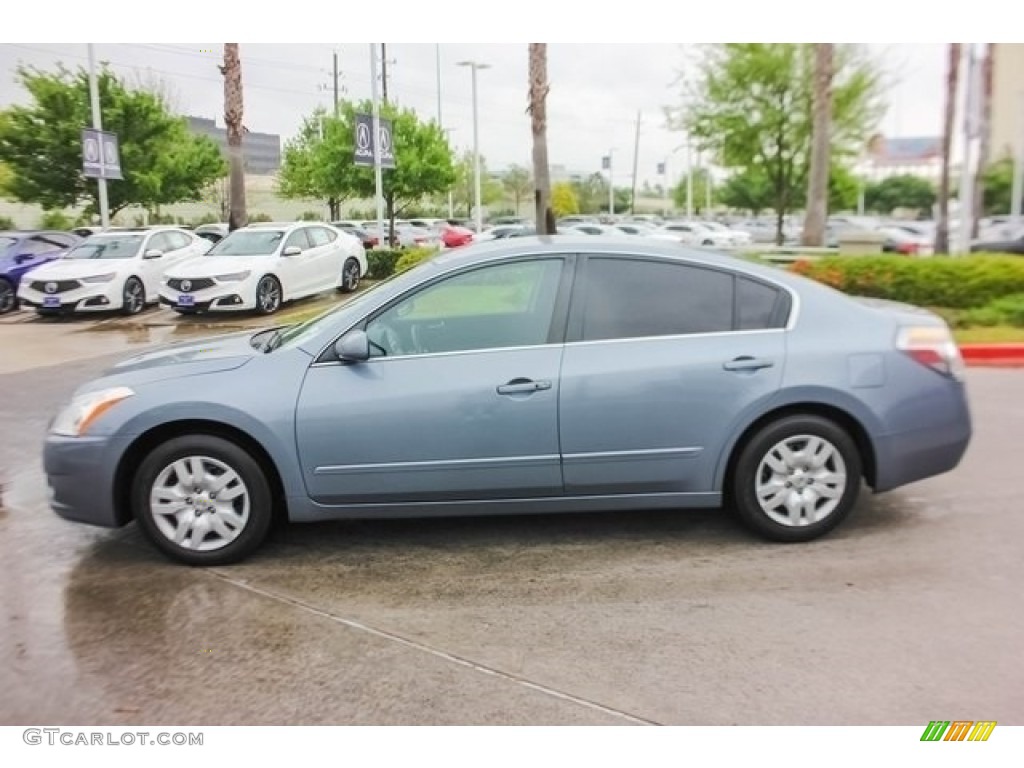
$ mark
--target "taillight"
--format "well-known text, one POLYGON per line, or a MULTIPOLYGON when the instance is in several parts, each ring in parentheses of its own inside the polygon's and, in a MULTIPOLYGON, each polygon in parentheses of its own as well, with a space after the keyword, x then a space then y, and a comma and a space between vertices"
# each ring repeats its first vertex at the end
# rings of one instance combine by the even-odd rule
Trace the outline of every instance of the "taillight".
POLYGON ((944 326, 928 325, 930 326, 910 326, 901 328, 897 338, 897 348, 920 364, 959 381, 964 379, 965 367, 961 354, 949 329, 944 326))

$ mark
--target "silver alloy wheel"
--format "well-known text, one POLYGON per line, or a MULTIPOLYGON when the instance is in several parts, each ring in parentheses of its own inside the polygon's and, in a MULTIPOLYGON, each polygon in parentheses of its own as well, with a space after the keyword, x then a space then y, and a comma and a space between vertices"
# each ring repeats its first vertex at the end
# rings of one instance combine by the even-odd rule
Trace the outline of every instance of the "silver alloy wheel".
POLYGON ((137 279, 131 278, 125 284, 123 296, 123 305, 126 312, 130 314, 134 314, 138 312, 143 308, 144 302, 144 289, 141 283, 137 279))
POLYGON ((250 494, 240 475, 225 462, 206 456, 188 456, 176 460, 159 472, 150 491, 149 510, 156 527, 168 540, 181 547, 197 551, 210 551, 224 548, 240 535, 248 523, 250 511, 250 494))
POLYGON ((11 283, 4 279, 0 279, 0 314, 4 314, 14 309, 17 305, 15 292, 11 283))
POLYGON ((795 435, 782 440, 769 450, 759 464, 755 477, 755 494, 761 510, 772 520, 787 527, 806 526, 823 520, 839 506, 847 487, 846 465, 838 448, 826 439, 815 435, 795 435))
POLYGON ((270 277, 264 277, 260 282, 257 289, 257 303, 261 311, 268 314, 274 312, 279 308, 281 300, 281 295, 279 286, 276 280, 270 277))
POLYGON ((358 262, 354 259, 350 259, 345 262, 342 278, 343 288, 347 291, 354 291, 358 285, 360 277, 360 267, 358 262))

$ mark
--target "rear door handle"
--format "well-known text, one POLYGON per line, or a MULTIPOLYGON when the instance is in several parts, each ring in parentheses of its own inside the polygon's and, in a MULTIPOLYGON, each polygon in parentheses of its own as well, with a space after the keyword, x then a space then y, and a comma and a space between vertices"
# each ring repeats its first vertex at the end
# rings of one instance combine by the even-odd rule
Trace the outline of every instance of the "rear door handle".
POLYGON ((724 369, 730 371, 754 371, 765 368, 769 368, 774 366, 774 361, 770 359, 747 356, 740 356, 723 364, 724 369))
POLYGON ((525 378, 515 378, 503 385, 497 386, 497 393, 503 395, 519 394, 530 393, 550 389, 552 385, 550 381, 542 380, 536 381, 525 378))

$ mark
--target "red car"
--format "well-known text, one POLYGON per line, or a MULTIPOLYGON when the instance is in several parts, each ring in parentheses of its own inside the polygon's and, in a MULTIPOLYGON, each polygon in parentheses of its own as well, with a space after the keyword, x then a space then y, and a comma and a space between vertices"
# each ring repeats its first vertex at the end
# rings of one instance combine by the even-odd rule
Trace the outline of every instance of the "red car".
POLYGON ((473 240, 474 234, 472 230, 462 227, 451 225, 444 225, 438 228, 438 232, 446 248, 454 248, 470 244, 473 240))

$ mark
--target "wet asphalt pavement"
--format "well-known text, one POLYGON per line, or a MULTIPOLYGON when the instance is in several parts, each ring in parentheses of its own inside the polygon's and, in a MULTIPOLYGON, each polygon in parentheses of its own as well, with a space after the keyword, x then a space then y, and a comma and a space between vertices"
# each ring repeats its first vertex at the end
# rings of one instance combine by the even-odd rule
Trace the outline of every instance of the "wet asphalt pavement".
MULTIPOLYGON (((80 333, 70 355, 58 327, 40 333, 31 359, 0 373, 0 494, 0 724, 663 724, 922 725, 933 719, 988 719, 1024 725, 1024 477, 1020 462, 1024 424, 1024 371, 971 370, 969 380, 976 435, 962 467, 944 476, 876 497, 866 492, 851 518, 828 538, 807 545, 774 545, 753 539, 724 511, 706 511, 314 524, 281 528, 249 562, 228 568, 194 569, 171 564, 150 548, 133 525, 113 532, 63 521, 48 510, 39 449, 48 420, 77 385, 163 332, 80 333)), ((18 330, 0 325, 0 348, 10 349, 18 330)))

